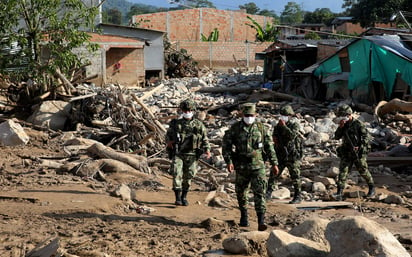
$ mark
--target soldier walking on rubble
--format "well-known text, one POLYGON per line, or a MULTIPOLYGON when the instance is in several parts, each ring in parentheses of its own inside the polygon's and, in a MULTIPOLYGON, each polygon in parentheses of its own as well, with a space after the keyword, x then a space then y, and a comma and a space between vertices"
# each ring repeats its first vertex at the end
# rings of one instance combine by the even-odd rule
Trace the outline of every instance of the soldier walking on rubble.
POLYGON ((369 137, 368 132, 363 123, 352 116, 352 109, 347 104, 339 106, 336 111, 336 116, 340 117, 339 125, 335 133, 335 139, 342 139, 342 145, 336 149, 338 157, 340 157, 339 172, 337 187, 337 192, 335 196, 336 200, 341 201, 347 177, 354 163, 360 175, 365 179, 369 187, 367 197, 371 197, 375 195, 375 190, 374 181, 368 169, 367 160, 367 155, 369 151, 369 137))
POLYGON ((276 153, 273 147, 273 143, 264 125, 260 122, 255 122, 256 114, 256 106, 252 103, 247 103, 241 107, 243 119, 233 124, 226 132, 223 138, 222 147, 223 156, 227 164, 227 168, 230 173, 236 171, 235 188, 239 208, 241 213, 240 226, 245 227, 249 226, 247 206, 248 206, 248 194, 250 185, 254 196, 255 210, 257 214, 258 222, 258 230, 263 231, 268 228, 265 222, 266 202, 265 195, 267 183, 264 159, 265 154, 272 165, 272 171, 276 175, 278 172, 276 153))
POLYGON ((206 128, 201 121, 193 117, 195 110, 196 110, 194 101, 189 100, 185 100, 181 102, 179 107, 182 112, 182 117, 172 120, 166 134, 167 149, 169 154, 169 158, 172 159, 172 164, 171 169, 173 176, 173 188, 175 195, 175 205, 188 206, 187 196, 191 183, 192 178, 197 174, 197 161, 204 152, 209 160, 210 156, 210 146, 208 141, 206 128))
MULTIPOLYGON (((301 202, 301 189, 300 166, 300 161, 303 155, 302 144, 302 139, 299 131, 301 126, 296 122, 290 118, 295 114, 291 105, 285 105, 280 110, 281 118, 275 127, 274 127, 272 135, 276 153, 279 163, 279 176, 286 166, 288 168, 292 181, 294 189, 294 197, 289 203, 293 204, 301 202)), ((268 187, 265 198, 270 199, 272 194, 274 183, 276 179, 275 175, 271 172, 268 182, 268 187)))

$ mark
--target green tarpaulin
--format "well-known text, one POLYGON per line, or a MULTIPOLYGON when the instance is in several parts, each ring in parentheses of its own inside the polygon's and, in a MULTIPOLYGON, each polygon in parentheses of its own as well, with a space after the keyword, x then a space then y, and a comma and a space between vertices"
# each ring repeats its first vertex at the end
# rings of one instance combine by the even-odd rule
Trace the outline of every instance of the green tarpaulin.
MULTIPOLYGON (((349 60, 350 70, 347 84, 349 90, 358 89, 358 90, 368 92, 368 87, 372 81, 382 82, 385 94, 388 98, 391 96, 397 72, 401 74, 401 78, 408 84, 411 90, 412 84, 412 58, 409 58, 409 53, 412 57, 412 51, 406 48, 401 44, 398 36, 383 36, 381 37, 375 36, 373 37, 366 37, 358 40, 346 46, 349 60)), ((318 77, 326 78, 331 75, 336 75, 342 72, 341 63, 338 52, 334 55, 320 64, 318 68, 314 70, 314 75, 318 77)))

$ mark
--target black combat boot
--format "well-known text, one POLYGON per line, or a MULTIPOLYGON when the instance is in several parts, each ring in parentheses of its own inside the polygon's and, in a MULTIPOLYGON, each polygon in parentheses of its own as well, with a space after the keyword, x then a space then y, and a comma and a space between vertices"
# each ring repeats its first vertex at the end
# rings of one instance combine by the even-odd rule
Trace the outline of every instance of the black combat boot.
POLYGON ((187 200, 187 195, 188 191, 187 190, 183 190, 182 193, 181 199, 183 207, 184 206, 188 206, 189 204, 187 200))
POLYGON ((302 199, 301 198, 300 190, 299 189, 295 189, 294 194, 294 195, 293 199, 288 203, 292 204, 296 204, 301 203, 302 199))
POLYGON ((176 198, 175 203, 175 205, 180 205, 178 206, 182 205, 181 195, 181 191, 180 189, 176 189, 174 190, 175 194, 175 200, 176 198))
POLYGON ((343 188, 338 186, 337 191, 337 192, 334 196, 335 200, 338 201, 342 201, 343 199, 343 188))
POLYGON ((374 196, 375 196, 375 187, 372 183, 372 185, 369 185, 369 189, 368 193, 366 197, 370 198, 374 196))
POLYGON ((257 213, 258 223, 258 231, 265 231, 267 228, 267 226, 265 222, 265 213, 257 213))
POLYGON ((245 210, 241 210, 241 216, 239 224, 240 227, 249 227, 248 217, 248 213, 246 209, 245 210))

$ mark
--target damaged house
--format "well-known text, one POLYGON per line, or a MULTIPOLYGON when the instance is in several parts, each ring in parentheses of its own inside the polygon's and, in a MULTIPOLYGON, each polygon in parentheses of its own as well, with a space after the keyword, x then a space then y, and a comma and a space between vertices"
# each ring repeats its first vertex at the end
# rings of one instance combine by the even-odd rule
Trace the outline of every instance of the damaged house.
POLYGON ((412 47, 410 42, 411 36, 399 34, 400 35, 381 35, 365 36, 354 41, 338 51, 333 55, 317 64, 313 71, 313 75, 326 87, 325 99, 352 98, 358 102, 369 103, 375 103, 381 100, 394 98, 394 97, 406 100, 410 100, 411 89, 412 85, 412 47))

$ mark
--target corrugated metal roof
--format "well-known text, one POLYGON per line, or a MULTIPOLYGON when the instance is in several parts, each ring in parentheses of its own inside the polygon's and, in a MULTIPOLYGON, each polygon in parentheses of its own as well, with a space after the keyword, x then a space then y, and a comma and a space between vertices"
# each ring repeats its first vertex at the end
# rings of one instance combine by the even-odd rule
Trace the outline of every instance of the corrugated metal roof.
POLYGON ((412 50, 409 45, 404 42, 399 35, 383 35, 381 36, 366 36, 362 38, 364 38, 371 41, 376 44, 385 49, 391 52, 409 60, 412 61, 412 50))

